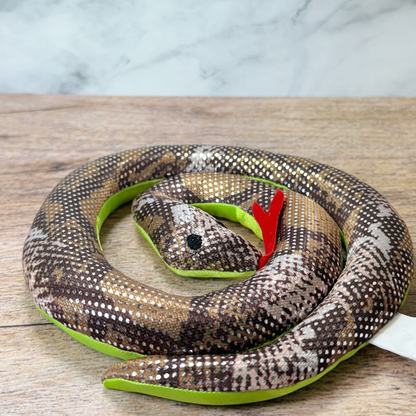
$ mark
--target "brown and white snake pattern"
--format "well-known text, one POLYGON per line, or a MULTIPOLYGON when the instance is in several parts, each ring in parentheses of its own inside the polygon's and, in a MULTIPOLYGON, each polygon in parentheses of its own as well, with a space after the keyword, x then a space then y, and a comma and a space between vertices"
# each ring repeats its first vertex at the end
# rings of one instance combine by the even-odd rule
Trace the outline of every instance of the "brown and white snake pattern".
MULTIPOLYGON (((50 194, 38 212, 24 246, 23 265, 27 284, 38 307, 67 328, 122 350, 153 355, 119 363, 106 372, 104 380, 118 379, 188 391, 211 392, 250 392, 285 388, 319 375, 366 342, 394 316, 403 301, 414 271, 412 243, 406 225, 384 198, 373 189, 354 177, 334 168, 302 158, 237 147, 192 145, 150 147, 114 154, 90 163, 68 175, 50 194), (133 185, 161 178, 177 178, 182 194, 187 193, 186 177, 179 174, 221 172, 229 178, 245 176, 272 182, 289 188, 284 216, 295 212, 289 205, 310 207, 284 220, 296 222, 291 231, 282 227, 275 253, 265 267, 243 282, 203 296, 191 297, 172 295, 131 279, 112 267, 106 260, 98 242, 96 223, 101 207, 111 196, 133 185), (321 210, 327 236, 316 238, 308 229, 310 213, 321 210), (338 277, 340 244, 335 235, 338 226, 344 233, 349 257, 342 272, 338 277), (304 250, 305 238, 314 242, 308 255, 304 250), (275 337, 297 323, 295 327, 279 338, 275 337), (335 222, 325 219, 325 210, 335 222), (291 245, 282 247, 289 237, 291 245), (302 270, 307 263, 310 271, 302 270)), ((248 190, 251 182, 238 178, 239 190, 227 203, 240 204, 249 213, 254 198, 248 190)), ((254 182, 259 195, 274 188, 261 182, 254 182)), ((190 186, 189 194, 196 195, 190 186)))

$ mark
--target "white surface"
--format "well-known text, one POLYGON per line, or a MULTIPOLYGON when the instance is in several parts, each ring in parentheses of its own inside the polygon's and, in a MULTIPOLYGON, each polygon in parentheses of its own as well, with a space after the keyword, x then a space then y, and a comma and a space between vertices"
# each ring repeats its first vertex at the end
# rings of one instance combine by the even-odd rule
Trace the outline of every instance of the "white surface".
POLYGON ((369 342, 374 345, 400 355, 404 357, 412 359, 416 361, 416 318, 407 316, 399 313, 384 327, 374 336, 371 338, 369 342))
POLYGON ((116 0, 0 0, 0 92, 67 93, 84 94, 140 95, 265 96, 416 96, 416 2, 411 0, 295 0, 287 1, 265 0, 116 0))

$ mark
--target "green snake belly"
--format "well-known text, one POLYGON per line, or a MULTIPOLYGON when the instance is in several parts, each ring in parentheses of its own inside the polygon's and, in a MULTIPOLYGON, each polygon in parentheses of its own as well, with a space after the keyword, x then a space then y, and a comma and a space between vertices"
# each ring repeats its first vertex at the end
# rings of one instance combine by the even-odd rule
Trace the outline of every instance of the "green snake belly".
MULTIPOLYGON (((67 176, 51 193, 36 216, 24 247, 23 262, 26 281, 37 306, 50 317, 71 330, 123 350, 161 354, 124 362, 112 368, 104 377, 109 388, 112 381, 121 382, 122 388, 174 398, 177 392, 191 392, 179 400, 211 403, 224 401, 222 394, 256 393, 256 396, 235 396, 228 403, 260 400, 278 395, 263 395, 259 393, 278 390, 288 392, 321 375, 362 346, 396 313, 406 294, 413 272, 413 249, 408 231, 404 223, 387 201, 370 187, 344 172, 306 159, 235 147, 188 146, 164 146, 139 149, 108 156, 86 165, 67 176), (231 352, 234 344, 222 342, 218 350, 188 337, 184 346, 177 339, 187 322, 198 320, 208 327, 218 325, 211 319, 212 311, 206 297, 192 298, 171 295, 133 280, 113 268, 106 260, 99 245, 96 227, 97 216, 105 202, 120 191, 144 182, 177 175, 183 172, 222 172, 252 177, 282 185, 315 201, 329 213, 343 232, 348 249, 348 258, 344 269, 332 288, 300 324, 271 344, 246 352, 231 352), (142 340, 155 340, 141 345, 134 342, 134 333, 142 340), (173 356, 168 354, 194 353, 198 351, 211 354, 173 356), (219 392, 218 400, 212 392, 219 392)), ((261 331, 271 338, 270 317, 259 315, 261 331)), ((233 307, 233 294, 226 289, 223 301, 233 307)), ((248 287, 252 279, 258 279, 267 272, 262 269, 244 282, 248 287)), ((243 325, 239 331, 250 340, 249 333, 243 325)), ((266 266, 273 270, 272 260, 266 266)), ((273 287, 267 290, 272 296, 273 287)))

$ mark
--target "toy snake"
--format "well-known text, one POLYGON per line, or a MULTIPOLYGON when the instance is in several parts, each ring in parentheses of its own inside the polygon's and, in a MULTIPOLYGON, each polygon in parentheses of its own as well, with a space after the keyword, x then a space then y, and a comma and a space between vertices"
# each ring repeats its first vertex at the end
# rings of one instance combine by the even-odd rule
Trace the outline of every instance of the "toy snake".
POLYGON ((313 382, 364 346, 371 337, 392 318, 405 298, 413 272, 413 248, 406 225, 384 198, 366 184, 339 170, 307 159, 236 147, 191 145, 142 148, 104 157, 88 164, 68 175, 50 194, 38 212, 24 246, 23 264, 26 281, 37 306, 51 321, 88 346, 125 360, 109 369, 102 378, 106 387, 138 392, 194 403, 211 404, 231 404, 253 402, 281 396, 313 382), (120 205, 138 196, 133 205, 134 217, 138 227, 171 269, 182 274, 227 277, 252 275, 244 281, 202 296, 190 297, 171 295, 125 276, 106 261, 99 240, 99 230, 106 217, 120 205), (200 209, 240 222, 265 240, 269 246, 265 256, 200 209), (342 231, 348 252, 346 264, 341 273, 341 243, 338 228, 342 231))

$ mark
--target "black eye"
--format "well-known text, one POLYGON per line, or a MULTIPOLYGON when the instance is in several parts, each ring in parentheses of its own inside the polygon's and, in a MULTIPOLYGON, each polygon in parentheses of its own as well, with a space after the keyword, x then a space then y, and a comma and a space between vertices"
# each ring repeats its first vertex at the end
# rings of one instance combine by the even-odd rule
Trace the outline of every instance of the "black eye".
POLYGON ((202 244, 202 236, 196 234, 192 234, 187 237, 187 243, 189 247, 193 250, 196 250, 200 248, 202 244))

